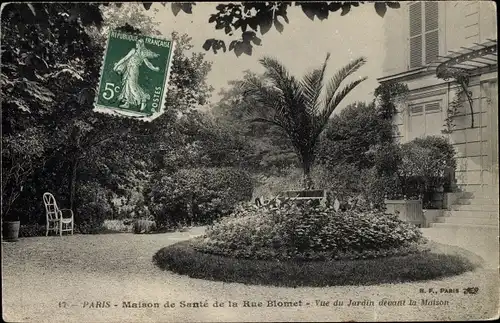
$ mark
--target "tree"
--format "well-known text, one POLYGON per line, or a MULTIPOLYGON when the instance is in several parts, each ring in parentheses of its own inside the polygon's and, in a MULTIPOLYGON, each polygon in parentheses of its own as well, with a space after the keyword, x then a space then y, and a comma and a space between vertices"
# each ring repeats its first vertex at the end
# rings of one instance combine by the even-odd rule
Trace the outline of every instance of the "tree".
MULTIPOLYGON (((224 30, 225 35, 232 36, 237 32, 241 32, 241 37, 234 40, 227 47, 224 40, 212 38, 206 40, 202 47, 206 50, 213 50, 215 54, 222 49, 225 53, 226 50, 233 51, 238 57, 243 53, 248 55, 252 54, 253 45, 260 45, 262 40, 255 35, 257 31, 262 35, 266 34, 273 26, 281 33, 285 27, 278 17, 288 24, 287 12, 293 3, 295 7, 300 7, 305 15, 313 21, 316 17, 320 20, 328 19, 331 13, 341 11, 341 16, 347 15, 352 8, 367 3, 374 3, 375 12, 383 18, 388 8, 396 9, 401 7, 398 2, 352 1, 339 2, 331 1, 304 2, 247 2, 239 3, 223 3, 216 6, 217 12, 209 16, 208 23, 215 24, 215 30, 224 30)), ((103 19, 101 13, 82 4, 74 7, 70 18, 87 23, 91 22, 101 23, 103 19)), ((44 23, 49 19, 47 13, 36 4, 24 4, 23 14, 29 20, 44 23)), ((173 2, 170 8, 176 17, 181 10, 188 15, 193 13, 195 2, 173 2)), ((150 10, 153 2, 143 2, 144 9, 150 10)), ((112 5, 120 7, 120 2, 112 5)), ((102 3, 106 6, 110 3, 102 3)), ((163 7, 168 3, 162 3, 163 7)))
POLYGON ((321 139, 321 143, 318 155, 321 164, 328 169, 333 169, 341 165, 349 164, 360 170, 370 168, 374 166, 374 162, 369 152, 377 146, 391 143, 393 141, 392 124, 392 120, 388 120, 379 115, 379 111, 377 107, 374 103, 367 104, 363 102, 357 102, 357 103, 349 105, 338 114, 330 119, 321 139))
POLYGON ((13 199, 3 195, 4 201, 18 199, 15 210, 29 216, 41 207, 40 192, 48 190, 54 192, 60 202, 73 208, 78 218, 80 207, 87 205, 86 199, 95 197, 102 192, 125 195, 140 184, 156 166, 154 158, 175 147, 166 141, 171 127, 177 121, 176 112, 190 110, 197 104, 201 104, 209 97, 211 89, 206 82, 206 76, 210 70, 211 64, 205 61, 203 53, 193 53, 190 58, 186 52, 190 45, 188 35, 176 35, 179 44, 173 58, 173 68, 169 89, 174 93, 167 102, 167 113, 149 124, 93 112, 94 89, 98 81, 103 45, 102 40, 107 28, 121 28, 133 33, 155 29, 150 20, 128 15, 144 15, 144 11, 111 11, 107 18, 111 21, 111 26, 105 21, 97 22, 103 29, 92 28, 95 16, 100 16, 99 4, 32 4, 36 12, 52 13, 45 20, 38 16, 34 21, 26 20, 26 4, 9 4, 2 9, 2 88, 3 92, 2 99, 2 172, 15 174, 1 184, 7 187, 2 193, 12 193, 13 199), (22 164, 9 162, 13 157, 24 162, 21 176, 17 176, 18 170, 10 166, 22 164), (126 19, 130 22, 139 21, 137 28, 131 25, 119 26, 112 23, 126 19))
POLYGON ((261 117, 255 118, 251 121, 269 123, 282 130, 289 139, 299 159, 304 175, 304 185, 306 189, 312 188, 311 170, 316 158, 316 151, 318 140, 330 117, 343 99, 358 85, 366 79, 366 77, 350 82, 341 89, 340 88, 344 80, 358 70, 367 61, 362 57, 354 60, 339 70, 328 82, 325 87, 324 83, 325 71, 330 54, 328 54, 322 66, 309 72, 300 80, 290 75, 286 68, 276 59, 268 57, 261 58, 260 62, 266 70, 264 81, 254 77, 241 82, 245 97, 254 102, 261 112, 261 117), (321 99, 323 88, 325 89, 325 98, 321 99))
MULTIPOLYGON (((229 88, 220 90, 221 99, 212 106, 211 111, 220 126, 231 129, 233 133, 251 146, 244 158, 246 162, 245 167, 252 171, 269 175, 279 170, 296 163, 294 151, 290 148, 290 144, 287 138, 282 136, 280 130, 269 124, 263 123, 249 123, 248 120, 259 116, 263 111, 256 111, 253 103, 243 98, 244 91, 239 85, 239 81, 228 81, 229 88)), ((244 72, 243 81, 256 77, 263 80, 265 76, 256 74, 247 70, 244 72)))
POLYGON ((409 93, 409 89, 407 85, 403 83, 395 82, 388 83, 384 83, 380 85, 375 89, 374 96, 375 96, 374 101, 377 107, 378 113, 382 118, 388 120, 392 120, 394 116, 397 112, 397 105, 402 102, 406 100, 409 93))
MULTIPOLYGON (((25 20, 25 4, 9 4, 2 9, 2 93, 2 145, 6 151, 2 155, 2 171, 11 174, 2 184, 3 199, 11 204, 20 196, 25 183, 42 165, 59 152, 60 144, 65 142, 62 134, 66 133, 66 122, 60 122, 79 112, 75 107, 81 98, 81 89, 87 81, 98 76, 97 62, 87 55, 96 51, 84 31, 83 23, 89 23, 83 15, 78 23, 71 14, 74 6, 66 4, 40 5, 36 7, 47 13, 49 18, 42 24, 35 24, 25 20)), ((98 10, 95 4, 82 4, 90 13, 98 10)))

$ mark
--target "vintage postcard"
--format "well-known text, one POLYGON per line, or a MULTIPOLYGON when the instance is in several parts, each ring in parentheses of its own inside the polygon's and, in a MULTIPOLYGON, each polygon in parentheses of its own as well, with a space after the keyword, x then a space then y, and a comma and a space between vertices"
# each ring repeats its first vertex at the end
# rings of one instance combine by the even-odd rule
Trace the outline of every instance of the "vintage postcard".
POLYGON ((493 1, 327 2, 250 2, 8 3, 1 6, 1 22, 2 206, 2 319, 7 322, 374 322, 498 320, 499 316, 499 219, 497 11, 493 1))

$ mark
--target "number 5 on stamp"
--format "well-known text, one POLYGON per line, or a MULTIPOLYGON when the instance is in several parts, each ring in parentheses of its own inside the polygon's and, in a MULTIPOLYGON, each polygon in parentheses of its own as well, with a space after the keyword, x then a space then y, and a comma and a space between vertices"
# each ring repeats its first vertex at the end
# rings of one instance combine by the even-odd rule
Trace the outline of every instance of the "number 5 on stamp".
POLYGON ((150 121, 158 117, 163 113, 168 82, 175 43, 173 41, 147 36, 130 34, 116 31, 110 31, 102 65, 100 79, 94 111, 116 115, 125 116, 150 121))

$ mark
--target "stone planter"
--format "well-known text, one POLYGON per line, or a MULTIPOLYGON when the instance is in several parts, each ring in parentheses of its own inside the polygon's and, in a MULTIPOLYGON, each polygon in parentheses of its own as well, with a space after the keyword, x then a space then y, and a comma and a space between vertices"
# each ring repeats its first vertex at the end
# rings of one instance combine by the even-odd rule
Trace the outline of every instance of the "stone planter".
POLYGON ((423 209, 422 200, 385 200, 386 208, 386 212, 389 214, 393 214, 397 215, 401 220, 406 222, 411 223, 418 227, 425 227, 425 219, 423 209))
POLYGON ((20 225, 20 221, 5 221, 3 222, 2 231, 2 239, 5 241, 13 242, 18 240, 19 234, 20 225))
POLYGON ((301 201, 311 201, 309 200, 317 201, 322 204, 326 203, 327 195, 327 190, 291 190, 287 191, 280 192, 279 197, 280 201, 288 200, 301 201))
POLYGON ((444 212, 444 210, 440 209, 424 209, 423 212, 424 217, 425 221, 423 227, 428 228, 429 228, 432 223, 436 223, 437 221, 436 222, 437 217, 443 216, 444 212))
POLYGON ((443 200, 443 209, 446 209, 451 210, 451 206, 453 205, 464 195, 463 192, 455 192, 451 193, 444 193, 443 200))

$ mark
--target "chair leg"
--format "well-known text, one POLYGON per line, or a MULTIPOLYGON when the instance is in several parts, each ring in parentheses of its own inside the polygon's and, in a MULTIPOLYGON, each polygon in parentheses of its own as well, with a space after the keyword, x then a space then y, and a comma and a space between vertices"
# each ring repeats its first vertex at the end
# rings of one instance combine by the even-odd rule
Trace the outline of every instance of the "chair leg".
POLYGON ((71 224, 71 235, 73 235, 74 229, 74 221, 72 221, 71 224))
POLYGON ((47 222, 46 229, 46 236, 48 236, 49 230, 49 222, 47 222))
POLYGON ((61 220, 60 225, 60 229, 59 227, 60 231, 61 232, 59 232, 61 237, 62 237, 63 229, 63 224, 61 220))

